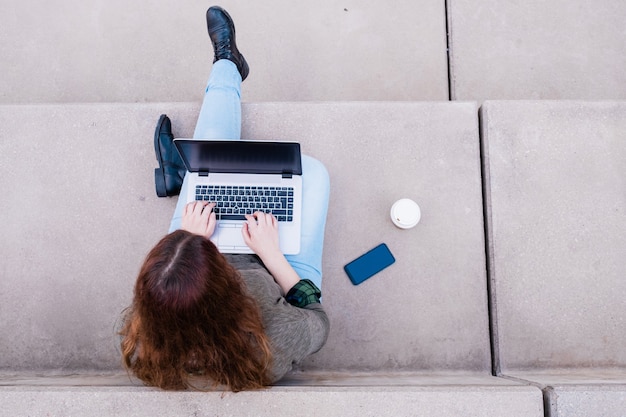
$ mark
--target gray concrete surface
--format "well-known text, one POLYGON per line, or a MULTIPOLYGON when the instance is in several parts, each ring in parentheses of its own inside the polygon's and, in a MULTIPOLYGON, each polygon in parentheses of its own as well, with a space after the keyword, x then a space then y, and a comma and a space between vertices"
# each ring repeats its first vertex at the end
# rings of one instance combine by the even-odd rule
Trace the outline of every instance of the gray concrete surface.
MULTIPOLYGON (((325 349, 302 365, 305 370, 450 370, 489 373, 490 361, 477 116, 475 103, 252 103, 244 105, 243 138, 299 140, 305 152, 322 160, 330 171, 332 186, 324 262, 324 300, 333 324, 325 349), (351 285, 342 268, 345 263, 381 242, 387 242, 397 261, 392 267, 357 288, 351 285), (422 222, 413 230, 400 230, 390 222, 389 207, 400 197, 414 198, 422 208, 422 222)), ((144 255, 165 232, 176 200, 155 198, 152 172, 155 165, 152 143, 154 125, 161 111, 172 116, 176 136, 191 136, 199 104, 162 104, 0 106, 0 148, 1 184, 5 197, 0 200, 0 218, 3 228, 0 249, 4 258, 0 288, 0 369, 7 371, 51 371, 112 370, 120 368, 114 333, 115 318, 130 301, 134 279, 144 255)))
MULTIPOLYGON (((626 17, 626 4, 622 0, 529 2, 514 4, 492 0, 396 1, 391 5, 350 0, 339 3, 327 0, 312 4, 275 1, 259 3, 225 0, 219 3, 231 12, 238 26, 238 41, 253 68, 244 97, 244 101, 446 100, 527 99, 626 99, 626 35, 622 27, 626 17), (450 33, 446 37, 446 18, 450 33)), ((169 102, 198 100, 209 70, 211 55, 203 15, 209 4, 198 0, 182 3, 171 0, 125 2, 121 0, 59 0, 52 3, 41 0, 5 0, 0 6, 0 72, 0 103, 91 102, 169 102)))
POLYGON ((610 368, 580 368, 566 368, 556 369, 552 368, 528 370, 525 371, 515 370, 515 377, 520 380, 527 381, 531 381, 541 387, 571 385, 626 385, 626 371, 622 368, 618 367, 610 368))
MULTIPOLYGON (((293 372, 274 385, 284 387, 445 387, 449 386, 490 387, 517 387, 528 384, 509 379, 490 376, 479 372, 452 371, 422 372, 396 371, 388 372, 383 371, 367 372, 350 371, 346 372, 328 371, 313 371, 293 372)), ((128 387, 140 387, 144 385, 139 380, 122 371, 96 373, 92 371, 75 374, 60 374, 48 373, 43 376, 35 373, 21 372, 12 374, 4 372, 0 374, 0 387, 4 387, 8 390, 31 387, 115 387, 119 388, 128 387)))
POLYGON ((548 401, 550 413, 550 417, 586 417, 590 416, 599 417, 624 417, 626 414, 626 385, 612 385, 578 386, 567 385, 565 386, 557 386, 551 387, 548 391, 548 401))
POLYGON ((541 393, 536 387, 449 386, 445 387, 319 387, 315 389, 292 387, 274 387, 267 390, 237 393, 165 392, 144 388, 117 388, 69 387, 62 389, 47 387, 26 387, 0 388, 0 397, 3 403, 0 416, 14 417, 38 415, 57 416, 71 415, 76 416, 111 415, 137 416, 174 415, 229 416, 291 416, 296 415, 319 416, 401 416, 424 417, 428 416, 489 417, 509 416, 514 417, 543 417, 541 393))
POLYGON ((540 388, 544 391, 546 411, 551 416, 624 416, 626 384, 624 291, 625 201, 624 103, 487 102, 483 116, 485 140, 491 185, 486 194, 494 241, 489 246, 496 363, 504 378, 490 378, 484 262, 476 137, 475 105, 463 102, 447 108, 440 103, 257 103, 267 101, 388 100, 448 100, 445 18, 448 11, 451 97, 458 100, 513 99, 625 99, 626 6, 618 0, 529 2, 519 5, 483 0, 395 2, 393 6, 351 1, 337 4, 327 0, 310 5, 273 2, 256 5, 230 0, 221 3, 235 16, 239 42, 253 68, 244 90, 244 136, 260 138, 298 137, 305 149, 344 177, 333 183, 332 205, 342 209, 355 200, 377 217, 373 224, 358 222, 345 208, 328 223, 324 292, 334 326, 327 347, 274 389, 244 394, 163 393, 133 386, 120 370, 113 332, 115 318, 127 303, 142 256, 164 232, 175 201, 154 197, 151 140, 153 125, 161 111, 172 115, 180 136, 190 136, 212 57, 202 16, 210 3, 162 0, 157 2, 8 0, 0 4, 0 103, 149 102, 139 105, 0 106, 0 216, 3 226, 0 244, 0 415, 19 415, 170 414, 289 415, 304 407, 322 415, 543 415, 540 388), (341 272, 342 263, 384 239, 400 261, 374 280, 354 289, 341 272), (399 231, 383 220, 393 199, 410 194, 426 209, 421 223, 413 231, 399 231), (380 200, 365 199, 358 190, 368 182, 386 191, 380 200), (77 169, 94 175, 77 178, 77 169))
POLYGON ((552 417, 575 417, 579 416, 622 417, 626 414, 626 368, 570 368, 568 369, 537 369, 529 371, 514 371, 514 377, 504 377, 518 383, 528 383, 542 389, 545 399, 546 415, 552 417))
POLYGON ((576 99, 591 100, 626 99, 626 32, 623 25, 626 20, 626 3, 622 0, 606 0, 598 2, 582 0, 569 0, 506 2, 495 0, 449 0, 447 4, 450 38, 451 95, 453 99, 478 101, 504 99, 576 99))
POLYGON ((543 389, 548 416, 623 416, 626 409, 626 302, 623 295, 626 291, 625 273, 626 269, 624 225, 626 221, 626 140, 626 102, 486 101, 481 108, 485 193, 488 233, 488 265, 490 284, 492 335, 494 341, 495 367, 499 375, 530 383, 543 389))
MULTIPOLYGON (((213 58, 204 18, 205 11, 214 2, 163 0, 154 1, 82 0, 4 0, 0 6, 0 72, 0 103, 87 102, 156 102, 199 101, 213 58)), ((217 3, 228 9, 236 22, 238 44, 250 63, 251 71, 243 98, 247 101, 416 100, 448 100, 445 13, 444 2, 425 0, 399 0, 391 7, 375 2, 322 0, 313 3, 280 1, 258 2, 224 0, 217 3)))
POLYGON ((498 366, 503 373, 512 373, 516 370, 561 368, 626 367, 626 283, 624 279, 626 267, 624 226, 626 222, 626 140, 626 102, 497 102, 487 101, 481 109, 483 152, 487 172, 486 201, 488 212, 492 314, 497 341, 498 366))
POLYGON ((484 256, 477 139, 476 108, 474 103, 395 103, 346 103, 348 104, 254 105, 248 106, 249 114, 265 123, 245 124, 243 134, 261 139, 276 138, 278 127, 282 138, 301 138, 304 151, 326 162, 331 176, 331 209, 337 214, 329 216, 325 262, 324 301, 331 311, 333 323, 328 344, 315 359, 316 367, 371 369, 383 368, 488 370, 489 348, 484 339, 488 334, 487 323, 482 315, 486 312, 484 256), (375 278, 355 288, 345 277, 342 265, 382 242, 386 242, 396 257, 396 264, 375 278), (401 230, 392 225, 388 215, 391 204, 401 197, 413 198, 422 208, 422 220, 415 229, 401 230))

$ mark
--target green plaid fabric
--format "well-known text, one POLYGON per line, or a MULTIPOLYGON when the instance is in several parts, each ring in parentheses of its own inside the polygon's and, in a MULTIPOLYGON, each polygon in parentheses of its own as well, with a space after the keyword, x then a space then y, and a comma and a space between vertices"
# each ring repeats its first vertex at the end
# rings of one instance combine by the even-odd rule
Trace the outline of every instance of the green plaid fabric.
POLYGON ((294 306, 302 308, 311 303, 320 303, 321 291, 312 281, 305 279, 301 280, 290 289, 285 298, 287 302, 294 306))

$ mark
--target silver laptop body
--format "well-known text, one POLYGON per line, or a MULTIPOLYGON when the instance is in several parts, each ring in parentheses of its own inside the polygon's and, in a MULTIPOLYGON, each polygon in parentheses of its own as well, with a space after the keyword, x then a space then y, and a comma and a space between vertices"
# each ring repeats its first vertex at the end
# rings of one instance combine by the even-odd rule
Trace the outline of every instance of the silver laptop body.
POLYGON ((246 215, 258 210, 274 214, 279 221, 279 240, 281 249, 284 254, 296 254, 300 252, 302 200, 302 172, 300 148, 299 144, 294 142, 281 142, 186 139, 181 138, 174 141, 188 171, 187 191, 187 202, 202 200, 216 203, 217 228, 211 239, 222 253, 253 253, 244 242, 241 230, 246 215))

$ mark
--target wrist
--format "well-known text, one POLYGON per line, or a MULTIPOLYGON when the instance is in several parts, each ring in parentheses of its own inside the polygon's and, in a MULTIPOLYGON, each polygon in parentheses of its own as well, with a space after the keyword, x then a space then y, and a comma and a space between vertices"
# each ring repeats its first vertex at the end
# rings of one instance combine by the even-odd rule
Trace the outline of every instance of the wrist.
POLYGON ((261 253, 257 253, 257 254, 265 266, 270 270, 281 265, 283 263, 287 263, 286 259, 282 253, 283 252, 277 251, 269 251, 261 253))
POLYGON ((261 259, 265 264, 269 263, 273 263, 278 260, 285 257, 277 246, 276 248, 269 246, 271 247, 264 247, 255 252, 261 259))
POLYGON ((265 267, 273 277, 276 282, 282 289, 283 295, 287 293, 296 283, 300 281, 300 278, 291 266, 283 254, 279 251, 268 258, 264 258, 260 257, 265 267))

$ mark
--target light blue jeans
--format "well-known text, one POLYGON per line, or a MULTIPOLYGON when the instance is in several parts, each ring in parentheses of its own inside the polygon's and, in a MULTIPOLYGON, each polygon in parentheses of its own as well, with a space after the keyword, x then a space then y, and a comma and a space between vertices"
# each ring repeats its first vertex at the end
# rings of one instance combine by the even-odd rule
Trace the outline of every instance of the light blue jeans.
MULTIPOLYGON (((321 162, 303 154, 302 159, 303 177, 303 216, 301 238, 301 252, 296 255, 286 255, 287 260, 302 279, 309 279, 321 289, 323 243, 329 196, 329 177, 326 169, 321 162)), ((227 60, 218 60, 213 65, 193 137, 199 139, 228 139, 239 140, 241 133, 241 77, 234 63, 227 60)), ((176 208, 169 229, 170 233, 180 228, 183 211, 186 201, 188 175, 184 180, 176 208)))

